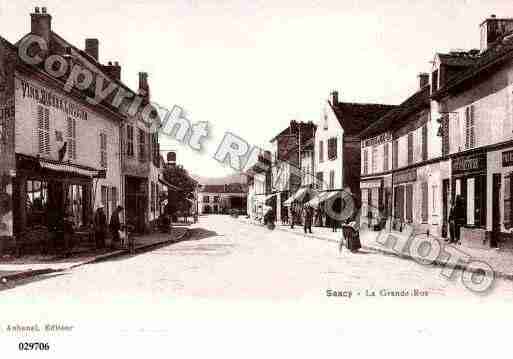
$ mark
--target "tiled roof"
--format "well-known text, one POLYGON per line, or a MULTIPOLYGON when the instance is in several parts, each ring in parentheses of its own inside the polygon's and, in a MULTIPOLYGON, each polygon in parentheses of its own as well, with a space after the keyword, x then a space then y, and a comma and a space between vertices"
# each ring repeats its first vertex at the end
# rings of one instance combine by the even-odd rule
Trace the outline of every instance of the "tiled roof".
POLYGON ((346 134, 357 134, 369 126, 385 114, 396 107, 395 105, 375 104, 367 104, 355 103, 339 102, 333 105, 330 101, 330 104, 339 122, 344 130, 346 134))
POLYGON ((474 65, 479 58, 476 56, 471 56, 467 53, 457 54, 444 54, 441 53, 437 54, 440 59, 441 63, 450 66, 465 67, 474 65))
POLYGON ((513 33, 505 36, 494 44, 491 48, 487 50, 475 60, 473 65, 456 76, 449 79, 446 84, 433 94, 432 95, 433 98, 437 99, 448 94, 450 90, 454 90, 458 86, 475 77, 484 73, 492 67, 510 59, 513 58, 513 33))
POLYGON ((424 86, 423 88, 411 96, 398 106, 387 113, 360 133, 361 138, 366 138, 385 131, 400 125, 411 114, 417 111, 419 111, 430 106, 430 86, 424 86))

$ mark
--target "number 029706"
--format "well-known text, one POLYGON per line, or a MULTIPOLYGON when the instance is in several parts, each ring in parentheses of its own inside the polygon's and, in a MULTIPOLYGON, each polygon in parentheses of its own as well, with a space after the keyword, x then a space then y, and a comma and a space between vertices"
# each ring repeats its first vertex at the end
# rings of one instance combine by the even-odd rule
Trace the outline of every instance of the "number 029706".
POLYGON ((50 349, 49 343, 37 342, 20 342, 19 345, 19 350, 22 351, 46 351, 50 349))

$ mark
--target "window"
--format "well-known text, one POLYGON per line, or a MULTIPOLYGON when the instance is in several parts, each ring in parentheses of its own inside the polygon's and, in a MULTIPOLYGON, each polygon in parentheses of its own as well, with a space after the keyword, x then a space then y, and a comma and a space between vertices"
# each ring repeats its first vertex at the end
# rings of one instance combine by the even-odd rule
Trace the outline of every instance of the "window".
POLYGON ((337 157, 337 138, 335 137, 333 138, 328 139, 328 159, 331 160, 335 160, 337 157))
POLYGON ((426 161, 428 158, 428 146, 427 129, 427 125, 424 125, 422 128, 422 161, 426 161))
POLYGON ((377 171, 377 159, 378 151, 377 146, 376 146, 372 148, 372 154, 371 158, 372 166, 372 173, 376 173, 377 171))
POLYGON ((50 154, 50 139, 49 116, 49 109, 45 108, 42 106, 38 106, 37 110, 38 124, 38 150, 40 154, 50 154))
POLYGON ((408 161, 408 165, 413 163, 413 134, 414 133, 410 132, 407 137, 407 141, 408 161))
POLYGON ((465 109, 465 149, 469 149, 474 148, 476 144, 475 131, 475 112, 473 104, 465 109))
POLYGON ((388 171, 389 169, 389 144, 387 143, 385 143, 383 147, 384 149, 384 156, 383 171, 388 171))
POLYGON ((72 159, 76 159, 77 158, 76 147, 76 119, 68 116, 67 121, 67 148, 68 158, 72 159))
POLYGON ((449 122, 449 117, 448 115, 444 115, 441 120, 441 126, 442 146, 442 155, 445 156, 449 154, 450 147, 449 146, 449 127, 450 129, 449 122))
POLYGON ((334 170, 330 170, 329 187, 329 189, 334 189, 335 175, 335 174, 334 170))
POLYGON ((203 202, 205 203, 209 203, 209 196, 203 196, 203 202))
POLYGON ((83 200, 84 198, 84 190, 82 185, 76 184, 69 184, 66 198, 66 202, 65 206, 67 214, 71 216, 73 219, 74 224, 77 228, 84 225, 85 211, 83 200))
POLYGON ((317 188, 320 190, 322 190, 324 186, 323 183, 323 172, 317 172, 316 174, 317 184, 317 188))
POLYGON ((392 165, 393 169, 397 169, 398 167, 398 142, 399 141, 395 140, 393 142, 393 148, 392 161, 392 165))
POLYGON ((219 203, 219 196, 214 196, 213 200, 215 204, 216 203, 219 203))
POLYGON ((438 87, 438 70, 436 70, 432 72, 432 82, 431 86, 432 92, 433 92, 437 91, 438 87))
POLYGON ((155 166, 158 167, 160 166, 160 145, 158 141, 158 133, 156 132, 151 135, 152 141, 152 159, 155 166))
POLYGON ((107 137, 106 133, 100 133, 100 166, 104 168, 108 167, 107 166, 107 137))
POLYGON ((46 213, 48 197, 48 186, 47 182, 38 180, 26 180, 26 205, 27 221, 29 226, 37 225, 41 225, 45 224, 46 217, 46 213))
POLYGON ((323 141, 319 141, 319 162, 323 162, 324 160, 324 154, 323 141))
POLYGON ((368 153, 367 149, 365 149, 363 155, 364 153, 364 159, 363 170, 363 174, 367 174, 368 172, 368 153))
POLYGON ((127 131, 127 156, 132 157, 134 156, 134 127, 131 125, 127 125, 126 129, 127 131))
POLYGON ((422 214, 421 218, 423 223, 427 223, 428 221, 428 184, 427 182, 423 182, 421 183, 422 201, 422 214))
POLYGON ((141 162, 145 162, 146 160, 146 133, 141 129, 139 129, 138 132, 139 152, 139 159, 141 162))

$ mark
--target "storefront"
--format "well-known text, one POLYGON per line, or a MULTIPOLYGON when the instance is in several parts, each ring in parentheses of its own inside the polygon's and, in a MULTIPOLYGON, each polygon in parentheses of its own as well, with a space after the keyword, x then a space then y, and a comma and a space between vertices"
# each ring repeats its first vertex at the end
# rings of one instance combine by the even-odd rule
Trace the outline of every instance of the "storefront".
POLYGON ((403 223, 412 223, 413 221, 414 184, 417 180, 417 169, 410 169, 393 173, 392 180, 394 191, 394 229, 401 229, 403 223))
POLYGON ((361 181, 360 185, 362 205, 361 224, 366 224, 370 228, 374 228, 375 225, 379 224, 380 215, 381 211, 384 207, 384 199, 385 195, 384 186, 384 181, 382 177, 378 178, 374 178, 361 181))
POLYGON ((16 175, 14 179, 14 197, 21 199, 14 204, 14 231, 16 236, 22 236, 26 242, 29 236, 36 242, 47 240, 49 228, 55 227, 59 228, 59 224, 65 217, 72 218, 77 236, 83 235, 89 237, 89 231, 93 216, 92 211, 92 204, 94 200, 93 183, 96 178, 105 176, 104 172, 98 169, 76 165, 66 162, 61 162, 17 154, 16 159, 16 175))

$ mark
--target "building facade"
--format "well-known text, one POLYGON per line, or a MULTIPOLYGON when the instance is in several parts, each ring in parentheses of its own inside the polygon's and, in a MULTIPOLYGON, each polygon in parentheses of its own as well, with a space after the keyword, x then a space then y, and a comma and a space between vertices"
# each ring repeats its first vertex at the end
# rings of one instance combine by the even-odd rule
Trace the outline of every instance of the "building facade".
POLYGON ((243 184, 235 183, 230 184, 218 185, 203 185, 199 187, 198 194, 198 206, 199 214, 229 214, 231 210, 236 210, 244 212, 247 210, 247 199, 248 193, 243 184))

